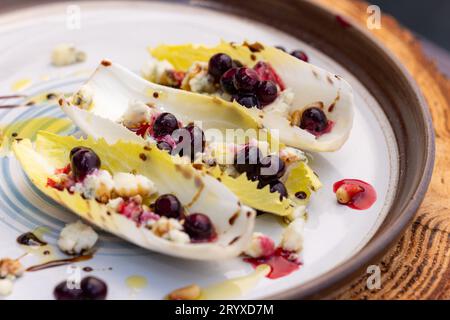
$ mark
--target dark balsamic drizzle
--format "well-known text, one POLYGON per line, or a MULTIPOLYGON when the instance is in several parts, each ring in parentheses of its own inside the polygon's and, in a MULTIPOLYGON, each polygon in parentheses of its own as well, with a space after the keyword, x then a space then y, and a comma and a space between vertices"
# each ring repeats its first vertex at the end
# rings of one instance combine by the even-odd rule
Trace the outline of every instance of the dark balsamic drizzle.
POLYGON ((93 256, 92 254, 88 254, 86 255, 76 256, 76 257, 65 259, 55 260, 33 266, 30 267, 25 270, 29 272, 38 271, 50 268, 57 267, 83 261, 90 260, 93 256))
POLYGON ((18 237, 16 240, 19 244, 27 246, 44 246, 48 244, 44 241, 38 238, 34 233, 30 232, 26 232, 18 237))

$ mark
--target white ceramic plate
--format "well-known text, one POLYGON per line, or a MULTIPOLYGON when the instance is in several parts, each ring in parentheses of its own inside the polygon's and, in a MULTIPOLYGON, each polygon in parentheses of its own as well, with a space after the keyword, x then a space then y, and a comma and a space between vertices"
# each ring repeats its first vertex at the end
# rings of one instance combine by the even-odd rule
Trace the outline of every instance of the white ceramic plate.
MULTIPOLYGON (((348 71, 326 56, 298 40, 265 25, 204 9, 172 4, 116 2, 112 4, 86 3, 80 4, 81 14, 80 29, 67 28, 74 23, 69 13, 77 13, 77 8, 62 4, 40 6, 0 16, 0 95, 11 94, 21 87, 21 93, 32 95, 50 91, 69 92, 82 83, 102 58, 109 58, 137 72, 148 57, 146 46, 162 43, 183 43, 188 42, 213 44, 222 39, 232 41, 255 40, 292 49, 300 48, 306 51, 312 63, 345 77, 353 87, 357 106, 353 130, 345 146, 336 153, 313 154, 312 168, 319 174, 324 187, 314 195, 310 205, 303 256, 303 266, 291 275, 275 280, 264 278, 253 289, 233 298, 260 299, 287 290, 317 277, 348 259, 365 245, 380 225, 391 204, 397 181, 397 146, 390 126, 376 101, 360 83, 348 71), (337 204, 332 189, 333 183, 344 178, 357 178, 371 183, 378 192, 378 200, 368 211, 355 211, 337 204), (62 42, 71 42, 88 54, 86 63, 57 69, 50 64, 50 53, 53 47, 62 42)), ((102 232, 97 252, 92 260, 75 264, 80 267, 89 266, 95 270, 88 275, 94 275, 106 281, 109 288, 108 299, 161 299, 173 289, 194 283, 204 286, 251 273, 253 268, 239 258, 223 262, 194 262, 168 257, 143 250, 102 232), (141 276, 148 281, 139 288, 128 285, 126 279, 131 276, 141 276)), ((40 193, 28 180, 14 157, 2 155, 0 162, 0 257, 18 257, 25 252, 15 241, 18 235, 44 225, 50 230, 44 237, 51 244, 53 253, 60 255, 55 245, 59 232, 65 223, 77 220, 75 216, 40 193)), ((74 270, 64 266, 36 272, 28 272, 15 283, 15 289, 8 299, 51 299, 54 286, 68 277, 74 270)), ((59 123, 54 118, 65 117, 55 104, 44 103, 29 107, 0 111, 0 128, 4 128, 10 123, 32 118, 50 117, 48 121, 28 129, 46 129, 59 123)), ((257 228, 279 240, 280 226, 274 219, 264 216, 258 219, 257 228)), ((30 254, 21 260, 25 266, 37 263, 43 258, 40 254, 30 254)), ((69 125, 60 134, 77 134, 77 129, 69 125)))

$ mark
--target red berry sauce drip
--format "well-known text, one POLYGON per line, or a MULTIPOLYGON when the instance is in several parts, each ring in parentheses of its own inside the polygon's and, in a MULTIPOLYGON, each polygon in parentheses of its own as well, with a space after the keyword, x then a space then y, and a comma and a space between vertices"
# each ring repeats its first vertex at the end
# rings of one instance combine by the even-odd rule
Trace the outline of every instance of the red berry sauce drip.
POLYGON ((323 135, 331 132, 334 126, 335 122, 328 119, 326 128, 322 131, 319 132, 315 131, 307 130, 308 132, 312 134, 317 138, 323 135))
POLYGON ((333 184, 333 192, 336 192, 342 186, 356 187, 361 190, 351 195, 351 199, 347 204, 343 204, 349 207, 356 210, 365 210, 371 207, 375 203, 377 196, 375 189, 369 184, 363 181, 355 179, 344 179, 337 182, 333 184))
POLYGON ((279 76, 270 64, 266 62, 260 61, 253 68, 256 72, 258 75, 260 79, 260 81, 269 81, 269 80, 274 82, 279 86, 281 91, 282 91, 286 88, 284 83, 280 76, 279 76))
POLYGON ((299 269, 301 264, 298 260, 294 260, 291 258, 292 252, 286 251, 281 248, 277 248, 272 255, 267 257, 257 258, 244 258, 244 261, 249 263, 255 268, 260 265, 265 264, 270 266, 271 270, 267 277, 271 279, 275 279, 280 278, 286 276, 299 269))
POLYGON ((56 175, 60 174, 64 174, 69 175, 68 179, 65 180, 61 182, 56 181, 48 176, 46 186, 49 187, 62 191, 66 189, 70 192, 70 189, 75 183, 74 179, 70 176, 71 170, 71 165, 69 164, 62 168, 58 168, 54 171, 56 175))
POLYGON ((181 85, 186 73, 182 71, 173 71, 172 76, 176 83, 176 87, 179 88, 181 87, 181 85))

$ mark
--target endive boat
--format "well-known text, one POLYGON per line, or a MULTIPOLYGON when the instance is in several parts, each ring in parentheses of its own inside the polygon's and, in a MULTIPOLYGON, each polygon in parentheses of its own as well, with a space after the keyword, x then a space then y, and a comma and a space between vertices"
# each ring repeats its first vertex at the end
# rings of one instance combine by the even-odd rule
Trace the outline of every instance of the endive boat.
MULTIPOLYGON (((199 160, 203 170, 218 179, 236 194, 243 204, 259 210, 293 218, 303 214, 311 192, 321 187, 320 181, 307 164, 305 155, 298 149, 277 145, 276 140, 267 130, 261 130, 261 119, 235 102, 229 102, 218 98, 173 88, 146 81, 118 64, 104 60, 86 83, 69 99, 59 99, 59 105, 84 133, 96 139, 104 138, 110 143, 114 143, 119 139, 156 144, 161 150, 176 151, 178 145, 174 135, 177 131, 186 133, 194 140, 200 141, 200 152, 191 153, 191 161, 199 160), (236 158, 242 157, 248 160, 248 154, 255 150, 257 161, 278 164, 273 172, 261 177, 258 165, 235 165, 236 158), (201 123, 201 130, 195 123, 201 123), (248 132, 253 133, 249 140, 248 132), (232 139, 228 140, 230 131, 232 139)), ((179 152, 175 152, 175 161, 180 161, 179 152)))
POLYGON ((104 139, 95 140, 90 137, 86 139, 77 139, 73 137, 64 137, 45 132, 39 132, 34 147, 29 139, 14 142, 13 151, 31 181, 45 194, 85 219, 101 228, 144 248, 165 254, 189 259, 214 260, 237 256, 248 246, 254 227, 255 211, 241 203, 234 193, 211 176, 196 170, 189 164, 176 164, 171 156, 155 147, 128 141, 119 141, 110 145, 104 139))
POLYGON ((250 44, 246 42, 241 44, 222 42, 216 46, 209 47, 201 45, 186 44, 178 45, 162 45, 149 49, 152 58, 142 70, 143 77, 150 81, 187 90, 217 97, 230 101, 236 101, 258 115, 264 128, 279 130, 281 143, 307 151, 334 151, 340 148, 347 139, 352 127, 354 103, 352 88, 343 78, 299 59, 277 48, 257 43, 250 44))

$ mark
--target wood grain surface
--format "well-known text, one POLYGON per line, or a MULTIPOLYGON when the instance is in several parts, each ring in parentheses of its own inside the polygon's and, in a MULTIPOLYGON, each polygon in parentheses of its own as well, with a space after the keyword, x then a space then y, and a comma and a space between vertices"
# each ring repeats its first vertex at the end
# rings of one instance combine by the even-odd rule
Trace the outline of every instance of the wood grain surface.
MULTIPOLYGON (((395 19, 383 13, 381 22, 381 29, 369 30, 372 34, 394 53, 409 71, 420 87, 431 110, 436 134, 436 161, 432 181, 424 201, 413 222, 401 239, 383 258, 378 264, 381 270, 381 289, 369 290, 366 285, 368 275, 364 274, 336 294, 335 299, 450 299, 450 186, 446 183, 450 181, 450 82, 424 54, 419 41, 407 30, 398 24, 395 19)), ((348 18, 348 22, 366 28, 368 3, 357 0, 313 0, 317 3, 335 11, 339 14, 348 18)))

